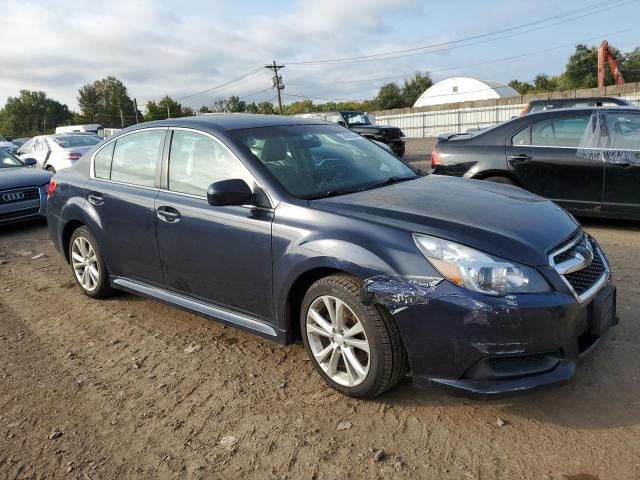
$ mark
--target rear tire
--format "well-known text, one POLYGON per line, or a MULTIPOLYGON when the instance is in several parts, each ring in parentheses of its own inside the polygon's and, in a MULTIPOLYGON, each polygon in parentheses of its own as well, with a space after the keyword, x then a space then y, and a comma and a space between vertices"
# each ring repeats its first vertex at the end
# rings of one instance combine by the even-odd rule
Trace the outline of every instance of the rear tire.
POLYGON ((514 181, 507 177, 501 176, 492 176, 484 179, 484 180, 496 183, 506 184, 508 185, 517 186, 517 185, 514 181))
POLYGON ((361 280, 346 274, 336 274, 319 280, 310 287, 303 299, 300 322, 303 342, 312 363, 323 379, 334 389, 346 395, 357 398, 373 398, 396 386, 408 370, 408 358, 397 325, 388 311, 380 305, 364 305, 360 300, 361 280))
POLYGON ((101 299, 109 297, 113 294, 113 290, 110 285, 108 272, 95 237, 88 227, 83 226, 76 229, 72 235, 68 247, 70 263, 74 277, 85 295, 95 299, 101 299))
POLYGON ((405 154, 406 150, 406 145, 403 145, 398 151, 396 154, 399 158, 403 158, 405 154))
POLYGON ((56 169, 54 167, 49 165, 49 166, 46 167, 45 170, 51 172, 53 174, 57 173, 56 172, 56 169))

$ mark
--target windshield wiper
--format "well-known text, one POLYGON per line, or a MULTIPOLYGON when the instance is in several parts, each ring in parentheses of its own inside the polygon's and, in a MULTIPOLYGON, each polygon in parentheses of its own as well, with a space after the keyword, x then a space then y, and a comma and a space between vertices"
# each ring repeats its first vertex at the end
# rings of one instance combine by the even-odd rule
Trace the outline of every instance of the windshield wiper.
POLYGON ((361 188, 361 191, 373 189, 406 181, 412 180, 418 178, 422 177, 419 175, 412 175, 410 176, 395 176, 389 177, 381 181, 373 183, 361 188))

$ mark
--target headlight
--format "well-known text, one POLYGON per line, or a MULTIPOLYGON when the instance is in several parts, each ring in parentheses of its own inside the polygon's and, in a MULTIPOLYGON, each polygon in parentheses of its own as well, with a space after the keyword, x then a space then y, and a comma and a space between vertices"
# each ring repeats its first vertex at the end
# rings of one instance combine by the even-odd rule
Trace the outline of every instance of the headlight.
POLYGON ((481 293, 498 296, 516 293, 534 293, 551 291, 546 281, 535 269, 493 256, 457 243, 435 237, 414 233, 413 238, 420 250, 439 273, 445 278, 455 284, 481 293))

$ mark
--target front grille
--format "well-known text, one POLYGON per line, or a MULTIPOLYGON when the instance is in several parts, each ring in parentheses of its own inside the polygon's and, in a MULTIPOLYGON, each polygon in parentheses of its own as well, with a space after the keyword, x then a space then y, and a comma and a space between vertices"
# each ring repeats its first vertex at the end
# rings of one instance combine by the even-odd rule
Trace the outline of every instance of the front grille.
POLYGON ((589 266, 581 270, 571 273, 566 274, 565 277, 574 290, 579 296, 582 295, 598 282, 605 273, 606 269, 598 249, 594 249, 594 255, 593 260, 589 266))
POLYGON ((595 242, 586 235, 582 233, 579 237, 575 238, 563 247, 550 255, 550 262, 561 275, 565 282, 581 301, 585 301, 591 294, 595 293, 596 287, 604 281, 608 274, 608 267, 602 253, 595 242), (586 263, 584 259, 588 257, 589 250, 594 254, 590 264, 580 267, 582 263, 586 263))
POLYGON ((21 210, 0 214, 0 222, 19 219, 39 214, 40 208, 39 207, 32 208, 21 210))
POLYGON ((30 187, 28 188, 0 191, 0 205, 4 205, 32 200, 39 199, 39 188, 30 187))
POLYGON ((390 140, 394 140, 399 139, 402 137, 402 133, 400 129, 398 128, 394 128, 396 129, 387 129, 386 132, 386 138, 390 140))

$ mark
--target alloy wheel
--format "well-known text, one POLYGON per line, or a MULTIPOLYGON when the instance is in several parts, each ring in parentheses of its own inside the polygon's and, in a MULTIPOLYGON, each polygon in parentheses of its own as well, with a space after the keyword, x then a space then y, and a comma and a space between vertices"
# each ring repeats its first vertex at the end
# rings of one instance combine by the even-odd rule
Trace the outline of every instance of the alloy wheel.
POLYGON ((340 385, 352 387, 358 385, 366 379, 370 365, 370 347, 362 324, 351 308, 343 301, 333 296, 325 295, 315 299, 308 308, 306 319, 306 333, 309 345, 315 361, 330 379, 340 385))
POLYGON ((79 236, 73 242, 71 252, 73 269, 77 279, 80 284, 86 291, 90 292, 94 291, 97 287, 100 279, 100 275, 97 256, 93 247, 86 238, 79 236))

